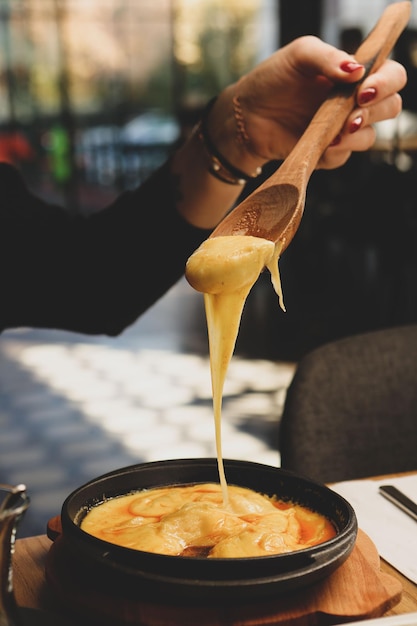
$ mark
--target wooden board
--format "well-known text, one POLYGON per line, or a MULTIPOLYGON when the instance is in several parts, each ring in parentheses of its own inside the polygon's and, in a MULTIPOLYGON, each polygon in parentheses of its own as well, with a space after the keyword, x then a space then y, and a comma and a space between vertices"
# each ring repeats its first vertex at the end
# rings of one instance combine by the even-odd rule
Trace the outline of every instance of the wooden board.
POLYGON ((75 576, 69 563, 63 563, 55 544, 51 547, 47 567, 47 578, 53 592, 68 610, 88 618, 89 625, 136 626, 224 626, 266 626, 290 624, 294 626, 330 624, 381 616, 401 600, 402 584, 393 577, 380 571, 380 562, 376 548, 367 535, 359 531, 357 542, 351 555, 339 569, 326 579, 307 588, 288 595, 249 604, 242 601, 239 606, 214 604, 194 606, 174 605, 158 604, 125 596, 122 589, 115 589, 113 594, 104 593, 98 581, 83 579, 78 571, 75 576))

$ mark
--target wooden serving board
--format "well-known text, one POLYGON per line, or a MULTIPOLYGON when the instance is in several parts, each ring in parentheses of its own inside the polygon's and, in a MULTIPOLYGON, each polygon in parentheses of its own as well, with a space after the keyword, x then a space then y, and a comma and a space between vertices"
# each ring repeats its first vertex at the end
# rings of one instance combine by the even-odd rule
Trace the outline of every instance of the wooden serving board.
POLYGON ((317 626, 381 616, 401 600, 402 584, 390 575, 381 572, 379 557, 375 546, 366 534, 359 530, 357 542, 352 553, 344 564, 326 579, 290 594, 253 603, 245 603, 244 597, 239 605, 217 605, 213 601, 208 605, 191 606, 163 604, 163 597, 160 604, 128 597, 121 589, 115 589, 113 594, 105 593, 97 580, 84 580, 80 572, 71 571, 70 563, 63 562, 58 547, 59 541, 52 545, 47 564, 47 579, 55 595, 68 611, 87 619, 90 626, 173 626, 264 626, 268 625, 317 626))

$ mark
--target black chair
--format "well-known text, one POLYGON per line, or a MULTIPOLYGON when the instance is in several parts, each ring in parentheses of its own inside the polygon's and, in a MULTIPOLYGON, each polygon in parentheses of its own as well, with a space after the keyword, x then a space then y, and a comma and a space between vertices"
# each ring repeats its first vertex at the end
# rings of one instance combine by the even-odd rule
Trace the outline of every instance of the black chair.
POLYGON ((281 466, 321 482, 333 482, 389 473, 417 470, 417 324, 371 332, 335 341, 319 347, 301 359, 287 394, 280 427, 280 444, 281 466))

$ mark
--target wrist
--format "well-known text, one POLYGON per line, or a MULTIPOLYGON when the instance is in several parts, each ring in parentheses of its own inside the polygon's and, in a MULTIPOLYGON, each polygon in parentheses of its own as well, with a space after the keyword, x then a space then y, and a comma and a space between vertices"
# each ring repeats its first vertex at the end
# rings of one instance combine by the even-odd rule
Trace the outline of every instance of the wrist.
POLYGON ((219 95, 209 102, 203 114, 202 119, 197 131, 204 147, 208 161, 209 171, 215 176, 231 184, 244 184, 249 180, 256 178, 261 174, 263 165, 268 161, 249 151, 249 140, 245 135, 244 122, 239 110, 239 104, 237 98, 233 98, 232 88, 228 88, 219 95))

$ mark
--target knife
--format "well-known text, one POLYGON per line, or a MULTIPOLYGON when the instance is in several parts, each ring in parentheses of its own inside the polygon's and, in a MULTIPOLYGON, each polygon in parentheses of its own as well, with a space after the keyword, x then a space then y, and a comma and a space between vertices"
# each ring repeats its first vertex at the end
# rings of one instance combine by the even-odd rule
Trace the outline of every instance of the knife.
POLYGON ((409 498, 398 489, 391 485, 381 485, 379 488, 380 495, 381 494, 396 506, 413 518, 413 519, 417 521, 417 503, 409 498))

